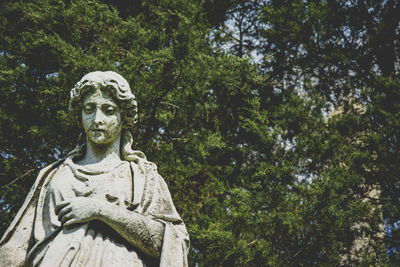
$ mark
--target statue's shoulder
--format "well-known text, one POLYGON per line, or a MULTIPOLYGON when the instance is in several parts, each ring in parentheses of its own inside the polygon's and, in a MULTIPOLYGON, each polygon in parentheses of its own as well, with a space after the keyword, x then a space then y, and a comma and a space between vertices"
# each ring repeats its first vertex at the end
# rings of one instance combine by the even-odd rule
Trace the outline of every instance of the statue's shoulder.
POLYGON ((146 169, 146 171, 155 172, 153 171, 157 172, 157 165, 153 162, 146 159, 144 162, 144 165, 146 169))
POLYGON ((46 178, 47 177, 51 174, 54 174, 56 171, 58 169, 63 165, 66 160, 66 158, 62 158, 46 166, 42 167, 39 171, 33 187, 34 188, 41 185, 46 178))
POLYGON ((61 166, 66 160, 66 158, 62 158, 40 169, 38 176, 39 177, 45 176, 47 174, 53 170, 54 170, 61 166))
POLYGON ((130 150, 129 153, 126 153, 123 155, 126 161, 129 161, 133 167, 137 166, 142 172, 148 174, 148 173, 157 172, 157 165, 154 163, 148 160, 146 156, 142 151, 138 150, 130 150))
POLYGON ((167 187, 166 185, 167 185, 165 180, 163 176, 159 173, 157 165, 154 162, 146 160, 143 165, 144 165, 146 176, 147 176, 152 180, 154 180, 154 182, 157 182, 162 184, 167 187))

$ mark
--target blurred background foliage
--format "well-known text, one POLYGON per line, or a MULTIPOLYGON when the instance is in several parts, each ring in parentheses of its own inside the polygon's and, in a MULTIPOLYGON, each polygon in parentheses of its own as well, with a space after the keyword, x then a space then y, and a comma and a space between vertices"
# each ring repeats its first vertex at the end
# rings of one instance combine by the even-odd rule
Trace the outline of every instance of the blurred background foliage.
POLYGON ((400 186, 399 167, 400 99, 399 76, 400 1, 233 0, 138 0, 124 1, 102 0, 2 0, 0 6, 0 234, 4 232, 21 205, 40 168, 66 155, 74 146, 80 131, 80 122, 73 119, 67 110, 69 91, 85 73, 96 70, 113 70, 123 75, 129 82, 139 101, 139 122, 134 132, 136 148, 144 151, 149 159, 155 162, 168 184, 178 210, 186 223, 191 237, 190 266, 400 266, 400 186))

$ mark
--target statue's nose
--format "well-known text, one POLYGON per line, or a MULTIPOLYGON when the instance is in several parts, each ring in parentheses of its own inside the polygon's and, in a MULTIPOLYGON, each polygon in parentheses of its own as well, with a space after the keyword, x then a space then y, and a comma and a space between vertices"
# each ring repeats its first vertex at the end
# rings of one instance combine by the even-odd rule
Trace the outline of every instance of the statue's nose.
POLYGON ((94 123, 99 124, 100 124, 104 123, 105 119, 105 116, 103 112, 101 111, 103 110, 97 109, 95 115, 94 119, 94 123))

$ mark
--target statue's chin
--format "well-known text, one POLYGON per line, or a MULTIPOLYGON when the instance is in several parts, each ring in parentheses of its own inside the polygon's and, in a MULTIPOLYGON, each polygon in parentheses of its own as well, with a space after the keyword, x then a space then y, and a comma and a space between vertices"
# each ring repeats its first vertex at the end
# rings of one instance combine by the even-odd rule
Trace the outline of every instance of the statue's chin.
POLYGON ((109 138, 103 133, 97 133, 93 134, 90 134, 89 136, 89 140, 93 143, 99 145, 104 145, 108 144, 112 142, 111 138, 109 138))

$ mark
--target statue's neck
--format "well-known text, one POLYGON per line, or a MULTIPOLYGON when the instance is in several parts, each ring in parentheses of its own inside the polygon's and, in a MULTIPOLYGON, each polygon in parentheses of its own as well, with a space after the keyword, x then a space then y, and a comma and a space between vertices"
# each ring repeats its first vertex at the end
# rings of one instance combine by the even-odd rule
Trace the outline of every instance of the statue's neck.
POLYGON ((112 165, 121 161, 120 156, 120 136, 114 142, 107 144, 96 144, 87 139, 86 142, 87 146, 86 147, 85 155, 82 160, 79 161, 79 164, 84 165, 112 165))

